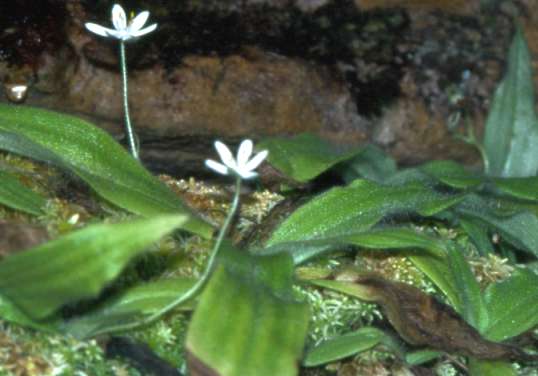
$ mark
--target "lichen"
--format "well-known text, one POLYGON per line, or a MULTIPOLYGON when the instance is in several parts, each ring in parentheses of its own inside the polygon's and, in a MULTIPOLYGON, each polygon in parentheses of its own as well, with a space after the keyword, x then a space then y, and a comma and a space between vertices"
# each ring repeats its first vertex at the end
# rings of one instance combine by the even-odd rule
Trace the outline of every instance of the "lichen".
POLYGON ((314 344, 318 344, 323 341, 346 333, 351 331, 355 328, 370 325, 373 321, 382 317, 379 309, 377 305, 364 302, 358 299, 346 295, 331 291, 318 289, 313 287, 297 286, 295 288, 298 295, 307 301, 311 308, 312 317, 310 322, 309 339, 314 344))

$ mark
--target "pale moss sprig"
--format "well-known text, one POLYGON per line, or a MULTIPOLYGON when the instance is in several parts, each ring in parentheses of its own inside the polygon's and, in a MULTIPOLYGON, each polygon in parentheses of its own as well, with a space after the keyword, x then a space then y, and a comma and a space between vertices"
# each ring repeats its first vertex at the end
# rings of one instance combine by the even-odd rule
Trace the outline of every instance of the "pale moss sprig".
POLYGON ((128 140, 131 153, 135 159, 139 159, 138 147, 136 145, 134 132, 132 128, 129 114, 128 97, 127 69, 125 47, 125 42, 135 39, 154 31, 157 27, 156 23, 144 28, 143 27, 149 16, 149 11, 142 12, 128 22, 126 14, 124 10, 119 4, 115 4, 112 9, 112 21, 114 29, 104 27, 100 25, 92 23, 86 23, 85 26, 88 30, 98 35, 105 37, 111 37, 119 40, 120 50, 120 63, 122 75, 123 87, 123 99, 125 123, 128 140))
POLYGON ((219 251, 225 236, 237 211, 239 204, 241 185, 242 180, 253 179, 259 175, 254 171, 265 159, 268 154, 268 150, 263 150, 251 158, 253 151, 253 142, 248 139, 241 142, 235 159, 230 150, 226 145, 219 141, 214 144, 222 163, 211 160, 206 160, 205 163, 207 167, 222 175, 231 176, 235 177, 235 190, 233 199, 227 216, 220 230, 210 255, 205 269, 202 275, 190 289, 175 300, 143 320, 138 322, 127 324, 122 324, 107 329, 107 332, 116 331, 123 331, 149 324, 166 313, 199 294, 209 279, 214 268, 219 251))

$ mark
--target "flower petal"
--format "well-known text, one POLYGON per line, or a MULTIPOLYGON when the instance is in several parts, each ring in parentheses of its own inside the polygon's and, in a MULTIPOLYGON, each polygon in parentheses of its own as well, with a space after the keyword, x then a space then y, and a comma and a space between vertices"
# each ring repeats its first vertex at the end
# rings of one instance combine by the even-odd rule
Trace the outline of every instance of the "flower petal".
POLYGON ((263 150, 254 156, 244 167, 247 170, 251 171, 256 169, 263 161, 268 155, 268 151, 267 150, 263 150))
POLYGON ((236 162, 238 167, 245 166, 249 159, 252 153, 253 148, 253 144, 251 140, 249 139, 245 139, 247 140, 242 141, 239 147, 237 154, 237 158, 236 162))
POLYGON ((118 31, 109 31, 109 35, 123 41, 127 41, 133 38, 126 30, 120 30, 118 31))
POLYGON ((100 25, 93 23, 85 23, 85 27, 91 32, 104 37, 108 37, 110 31, 114 31, 114 30, 106 28, 100 25))
POLYGON ((228 175, 230 173, 229 172, 228 168, 224 165, 213 160, 206 160, 205 163, 206 166, 211 169, 215 171, 220 174, 224 175, 228 175))
POLYGON ((219 141, 216 141, 214 145, 220 157, 222 162, 229 168, 235 170, 237 166, 235 161, 230 150, 229 149, 225 144, 219 141))
POLYGON ((129 33, 131 37, 139 37, 146 34, 150 33, 156 29, 157 28, 157 24, 155 23, 143 29, 139 30, 131 30, 129 33))
POLYGON ((115 4, 113 7, 112 12, 112 22, 116 30, 125 30, 127 27, 126 14, 124 10, 119 4, 115 4))
POLYGON ((257 173, 253 171, 246 170, 242 171, 236 171, 236 172, 242 179, 246 180, 254 178, 258 176, 258 173, 257 173))
POLYGON ((129 22, 128 28, 131 33, 139 31, 144 25, 146 22, 149 16, 149 11, 144 11, 139 14, 133 19, 129 22))

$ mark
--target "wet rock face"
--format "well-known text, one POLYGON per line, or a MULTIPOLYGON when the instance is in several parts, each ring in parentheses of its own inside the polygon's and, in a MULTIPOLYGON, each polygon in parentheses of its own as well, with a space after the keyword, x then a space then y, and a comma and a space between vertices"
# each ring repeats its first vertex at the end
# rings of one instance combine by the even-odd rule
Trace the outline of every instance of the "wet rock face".
MULTIPOLYGON (((337 82, 332 81, 327 73, 317 67, 283 57, 253 50, 240 55, 233 55, 221 58, 197 56, 185 57, 181 66, 169 71, 159 66, 133 72, 129 81, 132 118, 142 138, 170 138, 207 135, 215 137, 240 138, 250 134, 259 137, 268 135, 291 134, 308 131, 336 138, 338 133, 346 132, 350 142, 358 142, 364 139, 366 122, 354 112, 354 103, 349 93, 337 82)), ((68 82, 69 91, 63 100, 68 100, 72 110, 114 122, 121 120, 122 104, 120 96, 121 84, 115 72, 99 68, 83 59, 68 82)))
MULTIPOLYGON (((416 163, 433 158, 454 158, 469 162, 476 161, 477 155, 452 137, 451 132, 461 130, 461 119, 469 115, 480 129, 489 104, 489 98, 502 70, 512 28, 511 19, 495 10, 474 14, 479 2, 467 2, 468 6, 454 8, 428 2, 423 8, 415 1, 402 8, 398 1, 356 2, 351 0, 287 1, 254 0, 192 1, 176 2, 125 1, 125 9, 151 10, 150 22, 160 23, 156 32, 128 45, 130 106, 134 125, 142 144, 142 158, 158 169, 172 172, 178 168, 185 172, 196 171, 216 137, 233 142, 245 137, 259 138, 269 135, 288 135, 304 132, 316 133, 337 143, 351 145, 373 140, 405 163, 416 163)), ((23 61, 0 65, 0 75, 5 82, 26 79, 32 85, 26 103, 82 116, 103 127, 120 139, 123 134, 121 88, 116 43, 91 34, 82 26, 88 21, 110 26, 110 1, 65 1, 64 42, 42 50, 34 67, 23 61)))

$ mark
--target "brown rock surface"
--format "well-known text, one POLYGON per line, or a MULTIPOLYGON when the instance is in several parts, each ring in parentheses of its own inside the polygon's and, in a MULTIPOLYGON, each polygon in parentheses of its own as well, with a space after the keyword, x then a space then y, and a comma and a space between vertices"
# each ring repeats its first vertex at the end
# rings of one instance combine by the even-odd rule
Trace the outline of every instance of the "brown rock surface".
MULTIPOLYGON (((264 136, 313 132, 337 142, 344 140, 350 144, 359 144, 367 138, 368 120, 358 115, 352 98, 341 82, 332 80, 324 69, 304 62, 273 54, 249 51, 242 55, 222 57, 188 56, 176 69, 169 71, 158 65, 131 73, 129 81, 131 117, 142 143, 142 158, 172 160, 179 158, 178 167, 194 158, 202 159, 212 152, 210 144, 214 138, 237 140, 246 137, 260 138, 264 136)), ((122 116, 121 81, 118 72, 101 68, 82 56, 77 56, 76 67, 65 64, 65 60, 48 57, 38 74, 37 92, 29 97, 26 104, 70 112, 95 122, 119 138, 123 135, 122 116)))
POLYGON ((355 3, 358 8, 363 10, 389 8, 402 7, 414 11, 429 11, 436 10, 451 13, 468 15, 480 8, 480 0, 355 0, 355 3))
MULTIPOLYGON (((169 171, 187 166, 194 172, 211 150, 210 145, 217 136, 231 143, 245 137, 260 138, 264 136, 313 132, 340 144, 358 144, 368 140, 376 142, 404 163, 417 163, 434 158, 452 158, 476 164, 477 153, 453 137, 453 132, 462 132, 463 118, 469 117, 481 131, 492 92, 501 74, 512 29, 511 10, 493 9, 474 14, 478 2, 472 1, 455 12, 453 2, 379 1, 362 2, 358 10, 352 0, 338 2, 318 1, 309 8, 300 1, 261 1, 196 3, 185 14, 175 5, 149 7, 159 26, 157 33, 128 46, 131 111, 134 125, 142 143, 142 158, 158 169, 169 171), (166 18, 178 15, 183 23, 166 18)), ((32 86, 26 103, 82 116, 103 127, 119 138, 123 133, 120 77, 117 65, 116 45, 84 30, 83 23, 88 20, 108 24, 100 12, 90 15, 78 0, 67 1, 66 40, 64 46, 45 49, 33 63, 35 76, 28 75, 28 70, 12 65, 0 67, 0 75, 5 82, 26 76, 32 86)), ((535 17, 534 12, 525 17, 526 32, 536 57, 535 17)), ((532 8, 532 0, 516 2, 521 9, 532 8)))

